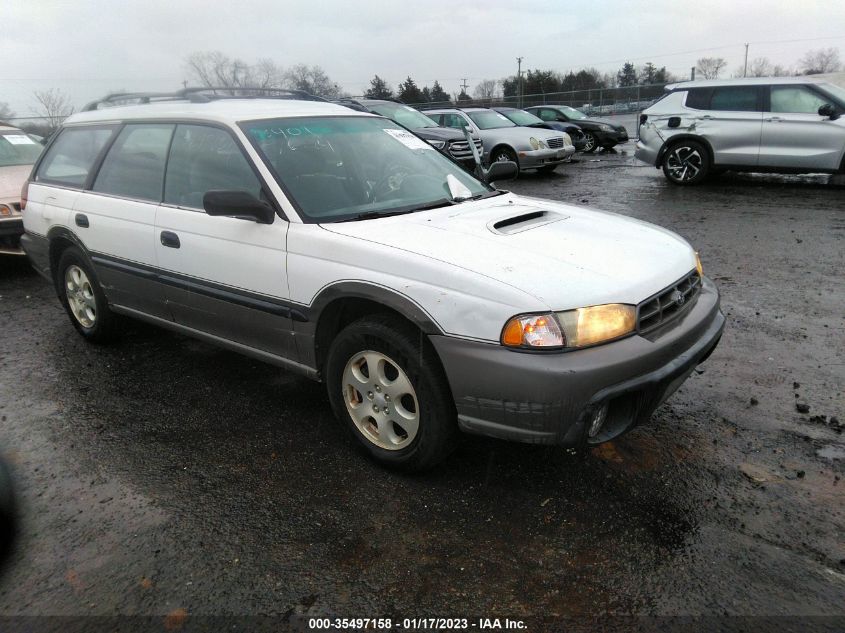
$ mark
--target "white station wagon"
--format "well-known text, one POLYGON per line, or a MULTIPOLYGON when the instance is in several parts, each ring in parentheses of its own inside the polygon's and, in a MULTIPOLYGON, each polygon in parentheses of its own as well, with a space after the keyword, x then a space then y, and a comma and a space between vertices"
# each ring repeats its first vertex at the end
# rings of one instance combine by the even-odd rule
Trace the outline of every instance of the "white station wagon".
MULTIPOLYGON (((371 456, 386 465, 412 470, 427 468, 447 455, 458 441, 458 430, 525 442, 582 447, 610 440, 646 419, 716 347, 724 325, 717 292, 690 245, 673 232, 619 215, 514 195, 479 181, 427 143, 386 118, 329 103, 296 99, 219 98, 185 91, 137 105, 92 108, 69 118, 35 165, 22 197, 25 251, 37 269, 52 280, 75 328, 90 341, 105 341, 116 331, 117 315, 128 315, 225 347, 325 382, 333 410, 371 456)), ((512 164, 492 166, 489 180, 512 164)))

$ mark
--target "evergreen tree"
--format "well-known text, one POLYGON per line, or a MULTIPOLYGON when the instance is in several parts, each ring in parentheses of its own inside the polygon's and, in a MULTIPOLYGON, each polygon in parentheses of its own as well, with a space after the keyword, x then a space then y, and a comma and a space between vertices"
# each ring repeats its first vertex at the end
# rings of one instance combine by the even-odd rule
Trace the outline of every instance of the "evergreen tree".
POLYGON ((451 97, 442 87, 436 79, 431 90, 430 97, 430 101, 434 103, 443 102, 447 102, 451 101, 451 97))
POLYGON ((626 62, 617 74, 618 85, 621 87, 635 86, 637 83, 637 74, 634 65, 630 62, 626 62))
POLYGON ((393 98, 393 92, 388 83, 377 75, 369 82, 371 86, 364 94, 365 97, 373 99, 388 99, 393 98))
POLYGON ((416 84, 413 79, 409 76, 404 83, 400 83, 398 89, 398 99, 404 103, 409 104, 415 104, 424 102, 425 100, 423 93, 416 84))

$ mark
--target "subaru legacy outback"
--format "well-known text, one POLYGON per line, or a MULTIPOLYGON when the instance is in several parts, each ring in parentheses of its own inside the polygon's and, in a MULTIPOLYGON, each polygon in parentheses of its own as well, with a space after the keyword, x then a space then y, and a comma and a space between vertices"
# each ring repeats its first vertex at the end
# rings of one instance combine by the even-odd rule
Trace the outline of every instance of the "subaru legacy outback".
MULTIPOLYGON (((614 214, 514 195, 478 180, 418 137, 388 119, 330 103, 302 100, 206 98, 197 95, 149 98, 150 103, 92 109, 71 116, 47 146, 23 189, 24 247, 35 267, 52 281, 75 329, 92 342, 106 341, 116 332, 118 314, 133 317, 223 346, 324 382, 334 412, 368 453, 383 464, 409 470, 425 469, 445 457, 456 444, 459 430, 526 442, 584 447, 614 438, 648 417, 716 346, 724 324, 717 291, 690 245, 671 231, 614 214)), ((492 180, 510 164, 500 163, 478 172, 492 180)))

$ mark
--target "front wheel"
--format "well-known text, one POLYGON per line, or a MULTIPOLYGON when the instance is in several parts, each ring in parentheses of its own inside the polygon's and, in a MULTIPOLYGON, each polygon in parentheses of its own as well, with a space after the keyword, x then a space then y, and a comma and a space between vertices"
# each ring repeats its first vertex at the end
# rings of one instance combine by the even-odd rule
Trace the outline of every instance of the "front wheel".
POLYGON ((598 146, 597 140, 594 134, 590 132, 585 132, 585 141, 583 149, 584 153, 590 153, 595 151, 598 146))
POLYGON ((685 186, 698 184, 705 180, 710 170, 710 164, 708 152, 701 143, 694 141, 681 141, 672 146, 665 152, 662 163, 664 175, 671 183, 685 186))
POLYGON ((499 147, 491 151, 490 158, 490 162, 491 166, 495 162, 501 162, 510 161, 515 163, 519 170, 519 162, 515 153, 510 149, 506 147, 499 147))
POLYGON ((429 468, 441 461, 455 448, 457 440, 456 414, 450 391, 435 351, 422 333, 400 319, 387 315, 373 315, 352 323, 339 333, 331 345, 326 363, 326 380, 329 397, 335 414, 351 432, 359 445, 375 460, 386 466, 406 471, 417 471, 429 468))

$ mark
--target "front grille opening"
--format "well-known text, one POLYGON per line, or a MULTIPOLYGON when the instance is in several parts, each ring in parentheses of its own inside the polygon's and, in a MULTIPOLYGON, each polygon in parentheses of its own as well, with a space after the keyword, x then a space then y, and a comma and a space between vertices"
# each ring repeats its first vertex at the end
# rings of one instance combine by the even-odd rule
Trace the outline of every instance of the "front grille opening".
POLYGON ((670 321, 684 311, 691 303, 700 290, 701 286, 701 279, 696 271, 692 271, 682 279, 663 290, 659 293, 639 304, 637 327, 638 333, 648 332, 670 321))
POLYGON ((555 149, 562 148, 564 144, 563 137, 554 137, 550 138, 546 141, 547 147, 555 149))

